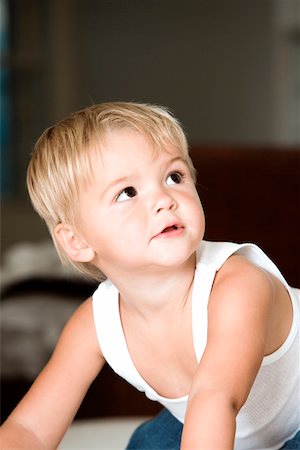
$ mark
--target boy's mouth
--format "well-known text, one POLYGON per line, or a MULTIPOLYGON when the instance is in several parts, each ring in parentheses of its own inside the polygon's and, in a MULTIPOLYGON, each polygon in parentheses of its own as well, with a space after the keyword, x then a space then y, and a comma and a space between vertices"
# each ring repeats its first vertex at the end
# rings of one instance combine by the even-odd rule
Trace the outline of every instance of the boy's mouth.
POLYGON ((162 233, 167 233, 171 231, 179 229, 178 228, 178 226, 176 225, 171 225, 173 226, 169 226, 162 230, 162 233))
POLYGON ((175 236, 179 235, 183 231, 183 227, 181 225, 177 224, 172 224, 174 225, 170 225, 162 229, 158 234, 153 237, 155 238, 172 236, 176 237, 175 236))

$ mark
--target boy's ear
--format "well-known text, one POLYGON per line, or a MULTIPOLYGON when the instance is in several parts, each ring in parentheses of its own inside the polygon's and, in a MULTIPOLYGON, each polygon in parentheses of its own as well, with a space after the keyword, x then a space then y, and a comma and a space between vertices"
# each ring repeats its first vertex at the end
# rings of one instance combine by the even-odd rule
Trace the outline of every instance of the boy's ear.
POLYGON ((79 262, 89 262, 93 260, 95 255, 95 251, 74 231, 72 226, 65 224, 58 224, 55 228, 54 233, 57 240, 59 244, 64 250, 72 261, 79 262))

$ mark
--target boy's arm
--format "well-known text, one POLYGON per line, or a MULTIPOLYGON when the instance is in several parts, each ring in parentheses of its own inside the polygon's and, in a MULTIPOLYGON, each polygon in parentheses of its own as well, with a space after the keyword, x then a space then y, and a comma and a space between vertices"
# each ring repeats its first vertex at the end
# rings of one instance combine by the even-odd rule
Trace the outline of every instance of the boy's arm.
POLYGON ((268 274, 250 264, 242 257, 232 257, 224 266, 216 278, 208 309, 208 338, 206 348, 194 378, 189 398, 182 439, 181 449, 222 450, 233 449, 236 423, 236 415, 245 402, 247 398, 260 366, 265 353, 270 318, 273 305, 274 291, 272 280, 268 274))
POLYGON ((91 298, 81 305, 68 322, 64 329, 51 359, 22 400, 3 425, 0 432, 1 448, 6 449, 12 448, 17 449, 53 449, 57 447, 68 427, 72 421, 90 385, 102 368, 105 361, 99 350, 94 324, 91 298))

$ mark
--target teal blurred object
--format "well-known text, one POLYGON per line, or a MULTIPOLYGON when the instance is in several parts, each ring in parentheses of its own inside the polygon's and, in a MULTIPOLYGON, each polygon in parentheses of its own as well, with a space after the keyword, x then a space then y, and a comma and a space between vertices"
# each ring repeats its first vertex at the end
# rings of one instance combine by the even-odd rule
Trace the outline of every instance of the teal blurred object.
POLYGON ((8 60, 9 48, 8 15, 7 0, 0 0, 0 52, 1 56, 0 77, 1 92, 0 105, 0 142, 1 164, 1 175, 0 180, 1 192, 1 196, 8 196, 11 192, 11 180, 10 135, 10 110, 9 87, 9 67, 8 60))

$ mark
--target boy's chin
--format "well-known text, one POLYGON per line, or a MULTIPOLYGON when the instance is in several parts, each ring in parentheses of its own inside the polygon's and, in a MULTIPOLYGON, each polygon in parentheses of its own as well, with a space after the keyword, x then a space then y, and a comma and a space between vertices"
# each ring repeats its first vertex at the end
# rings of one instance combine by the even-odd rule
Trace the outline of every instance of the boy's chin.
POLYGON ((189 262, 191 258, 194 258, 195 253, 196 249, 193 249, 187 252, 163 252, 157 257, 156 262, 157 267, 162 269, 163 267, 168 268, 176 268, 180 266, 184 265, 189 262))

